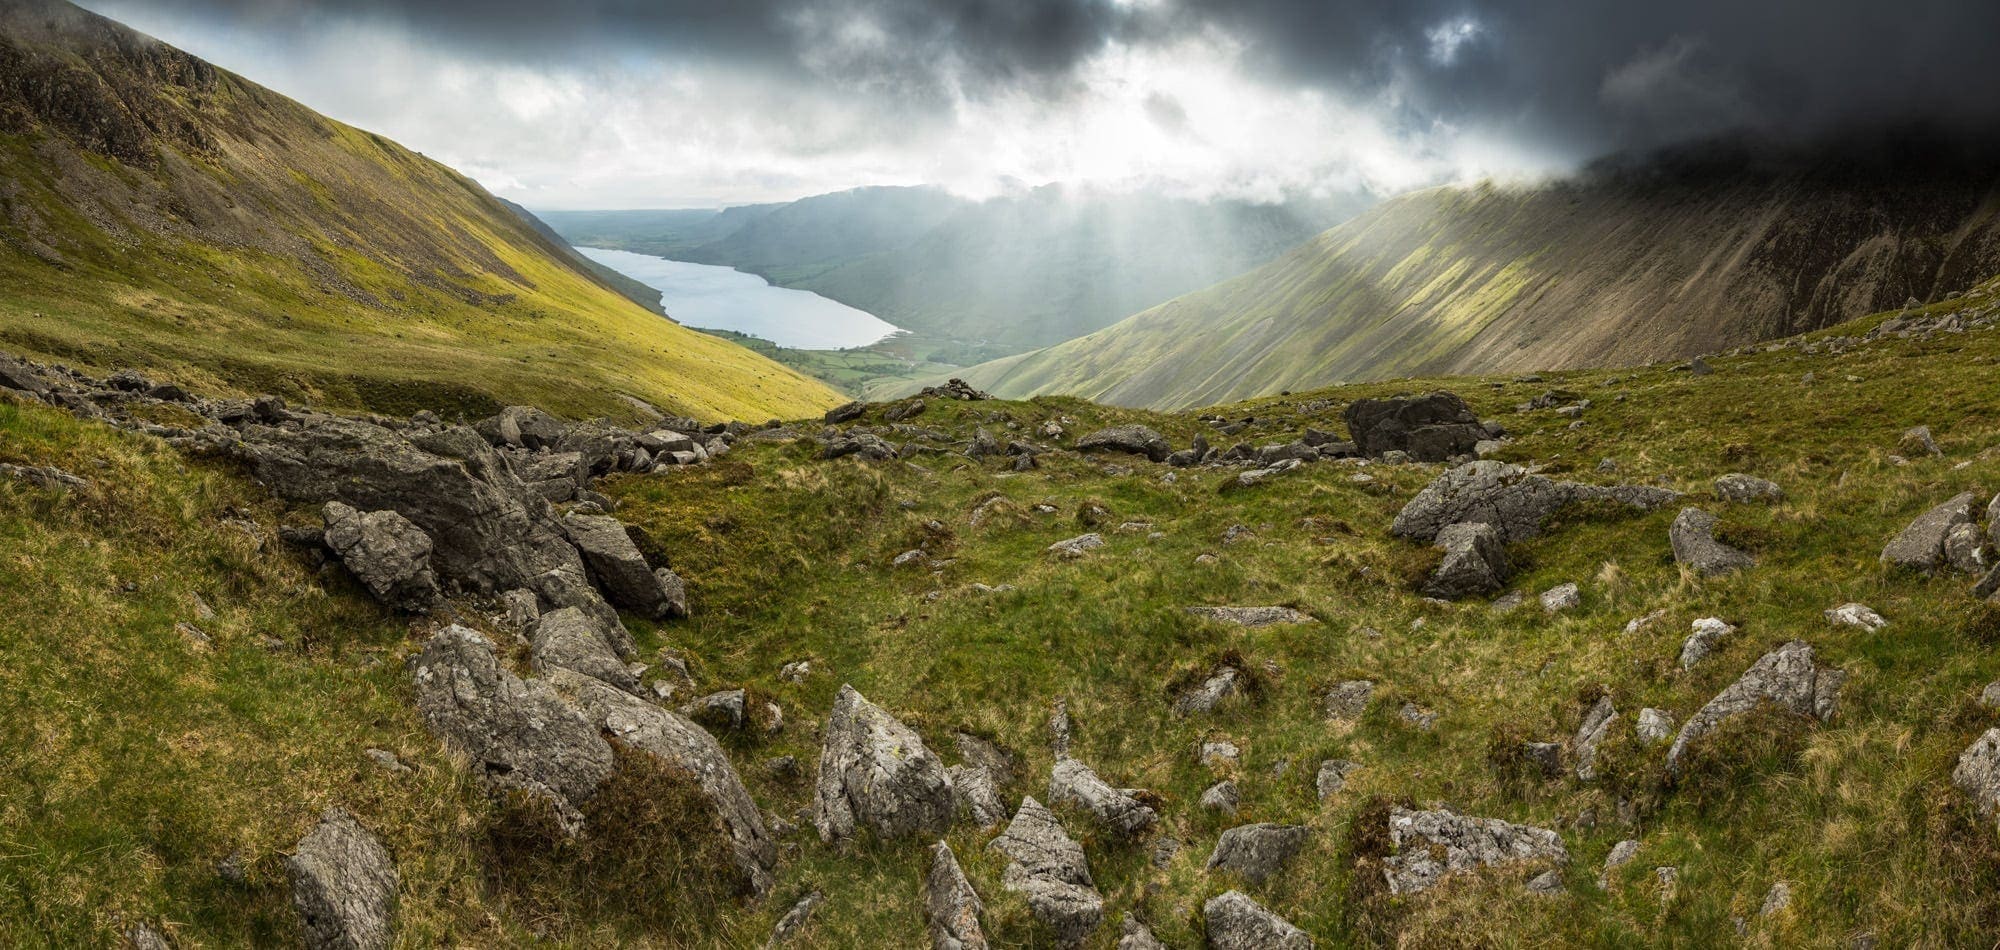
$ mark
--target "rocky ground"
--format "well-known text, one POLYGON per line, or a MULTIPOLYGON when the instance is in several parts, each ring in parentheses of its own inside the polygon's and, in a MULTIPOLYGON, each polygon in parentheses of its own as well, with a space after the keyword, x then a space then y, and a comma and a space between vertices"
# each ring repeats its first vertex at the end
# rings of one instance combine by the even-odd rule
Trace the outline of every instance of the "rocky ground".
POLYGON ((567 422, 521 406, 478 420, 340 417, 272 400, 219 401, 127 373, 106 379, 0 359, 0 513, 13 569, 0 582, 8 740, 23 752, 0 780, 0 823, 11 845, 0 931, 12 943, 411 945, 454 943, 867 946, 1297 947, 1357 943, 1889 945, 1991 941, 2000 783, 2000 605, 2000 404, 1992 307, 1983 291, 1767 348, 1648 369, 1360 385, 1181 415, 1117 411, 1067 399, 1000 402, 961 386, 783 425, 567 422))

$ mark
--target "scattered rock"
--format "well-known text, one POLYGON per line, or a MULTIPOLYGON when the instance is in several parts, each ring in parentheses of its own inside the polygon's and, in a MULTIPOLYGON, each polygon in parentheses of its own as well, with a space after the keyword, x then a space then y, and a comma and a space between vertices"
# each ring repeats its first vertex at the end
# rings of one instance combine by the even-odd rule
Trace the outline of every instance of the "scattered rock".
POLYGON ((1452 600, 1473 596, 1499 593, 1510 573, 1510 566, 1500 534, 1486 523, 1457 523, 1445 527, 1436 534, 1434 544, 1445 552, 1444 557, 1423 588, 1424 595, 1452 600))
POLYGON ((1954 572, 1971 575, 1984 575, 1989 568, 1984 534, 1976 524, 1966 523, 1953 526, 1947 534, 1943 546, 1944 561, 1954 572))
POLYGON ((399 759, 393 752, 376 748, 369 748, 364 750, 364 756, 376 767, 391 774, 409 774, 412 770, 399 759))
POLYGON ((1983 707, 1991 709, 2000 709, 2000 680, 1987 684, 1982 690, 1978 702, 1983 707))
POLYGON ((1062 559, 1075 559, 1083 557, 1087 552, 1103 547, 1106 543, 1100 534, 1090 533, 1052 544, 1047 548, 1048 552, 1062 559))
POLYGON ((314 829, 302 839, 286 863, 291 874, 294 905, 299 915, 304 945, 315 950, 369 950, 392 945, 399 878, 387 849, 346 811, 336 808, 326 811, 314 829))
POLYGON ((1202 793, 1199 804, 1203 809, 1233 816, 1237 813, 1240 803, 1240 795, 1234 781, 1224 780, 1215 783, 1202 793))
POLYGON ((1562 892, 1564 887, 1561 871, 1551 869, 1535 876, 1525 886, 1525 890, 1532 894, 1543 895, 1550 895, 1562 892))
POLYGON ((1284 919, 1270 912, 1242 893, 1231 890, 1208 900, 1203 907, 1207 944, 1213 950, 1311 950, 1315 945, 1313 938, 1284 919))
POLYGON ((1595 778, 1595 761, 1598 749, 1607 734, 1612 723, 1619 718, 1609 695, 1600 698, 1586 714, 1572 742, 1572 747, 1576 760, 1576 773, 1579 780, 1588 781, 1595 778))
POLYGON ((1322 802, 1344 789, 1348 776, 1360 768, 1360 763, 1339 758, 1322 761, 1315 777, 1315 788, 1318 798, 1322 802))
POLYGON ((1181 716, 1211 712, 1225 700, 1238 694, 1240 673, 1236 668, 1224 666, 1219 668, 1200 685, 1183 693, 1175 699, 1172 709, 1176 716, 1181 716))
POLYGON ((787 662, 780 670, 779 677, 783 681, 796 684, 804 682, 811 672, 811 662, 807 660, 787 662))
POLYGON ((22 480, 44 490, 72 489, 87 488, 90 483, 86 480, 55 466, 24 466, 0 462, 0 475, 22 480))
POLYGON ((942 833, 949 827, 955 804, 944 767, 917 734, 883 710, 866 701, 851 685, 842 685, 823 731, 814 821, 823 842, 852 838, 859 826, 867 826, 883 839, 942 833))
POLYGON ((1942 457, 1944 453, 1935 440, 1929 426, 1921 425, 1905 431, 1899 440, 1899 454, 1909 457, 1921 456, 1942 457))
POLYGON ((1623 631, 1627 636, 1644 631, 1665 618, 1669 612, 1666 608, 1660 608, 1628 622, 1623 631))
POLYGON ((1050 803, 1057 806, 1070 805, 1086 810, 1105 828, 1127 839, 1136 837, 1157 823, 1158 815, 1154 810, 1134 797, 1133 791, 1115 788, 1106 783, 1089 767, 1076 759, 1063 756, 1054 763, 1049 786, 1050 803))
POLYGON ((1357 400, 1348 406, 1342 415, 1359 455, 1374 458, 1391 451, 1403 451, 1416 461, 1441 462, 1472 453, 1479 442, 1488 439, 1488 433, 1461 398, 1452 393, 1440 391, 1425 395, 1357 400))
POLYGON ((1887 626, 1888 621, 1867 606, 1857 603, 1848 603, 1825 611, 1824 615, 1831 624, 1838 626, 1855 626, 1872 633, 1887 626))
POLYGON ((774 927, 767 944, 768 947, 776 947, 788 943, 802 932, 809 922, 812 915, 824 899, 822 892, 815 890, 806 895, 794 904, 774 927))
POLYGON ((324 542, 377 600, 393 608, 411 612, 426 612, 438 603, 441 594, 431 566, 432 541, 428 535, 409 520, 391 509, 364 513, 334 500, 323 507, 324 542))
POLYGON ((1253 628, 1258 628, 1281 624, 1294 624, 1315 622, 1313 618, 1293 608, 1281 606, 1243 607, 1222 606, 1218 607, 1197 606, 1186 608, 1189 613, 1215 621, 1253 628))
POLYGON ((1358 720, 1366 710, 1375 686, 1374 681, 1357 679, 1340 682, 1323 693, 1321 704, 1324 718, 1336 720, 1358 720))
POLYGON ((985 908, 961 869, 950 847, 940 840, 930 848, 930 865, 926 880, 926 918, 934 950, 976 950, 989 946, 979 920, 985 908))
POLYGON ((1813 648, 1803 641, 1792 640, 1762 657, 1733 684, 1722 691, 1685 723, 1668 752, 1667 767, 1678 778, 1681 759, 1691 744, 1727 720, 1751 711, 1765 701, 1794 714, 1826 721, 1835 711, 1839 688, 1846 675, 1839 669, 1817 665, 1813 648))
POLYGON ((1230 828, 1223 833, 1206 866, 1209 871, 1222 870, 1235 872, 1252 884, 1259 884, 1284 867, 1304 846, 1311 834, 1306 826, 1257 823, 1230 828))
POLYGON ((1114 950, 1169 950, 1157 938, 1149 928, 1133 914, 1128 913, 1123 920, 1121 936, 1114 950))
POLYGON ((1004 803, 998 793, 992 773, 985 767, 961 765, 950 767, 947 772, 958 810, 969 816, 978 828, 989 829, 997 826, 1007 819, 1004 803))
POLYGON ((693 720, 707 729, 719 731, 733 731, 742 729, 748 720, 747 692, 741 689, 732 689, 712 693, 695 699, 680 710, 680 714, 693 720))
POLYGON ((1637 854, 1640 849, 1640 841, 1628 839, 1616 843, 1606 859, 1598 880, 1598 886, 1602 889, 1609 889, 1612 872, 1631 861, 1637 854))
POLYGON ((1737 628, 1717 618, 1709 617, 1693 621, 1691 635, 1684 641, 1679 662, 1684 669, 1688 669, 1720 648, 1721 642, 1737 632, 1737 628))
POLYGON ((1214 768, 1235 766, 1240 758, 1241 752, 1236 744, 1227 740, 1211 740, 1202 742, 1199 757, 1204 766, 1214 768))
POLYGON ((1784 493, 1780 486, 1770 481, 1739 473, 1733 473, 1719 477, 1714 483, 1714 489, 1718 498, 1729 502, 1742 504, 1773 503, 1782 500, 1784 493))
POLYGON ((1717 576, 1753 567, 1756 561, 1749 555, 1719 542, 1712 536, 1718 521, 1707 512, 1692 507, 1683 509, 1670 527, 1670 542, 1676 562, 1700 576, 1717 576))
POLYGON ((1036 919, 1051 930, 1058 945, 1075 947, 1102 923, 1103 897, 1095 890, 1082 847, 1065 833, 1052 812, 1031 797, 1025 797, 1007 829, 987 846, 1011 860, 1002 875, 1002 887, 1022 895, 1036 919))
POLYGON ((1579 585, 1570 581, 1542 593, 1538 598, 1545 613, 1554 614, 1576 608, 1581 602, 1579 585))
POLYGON ((1664 489, 1639 486, 1595 486, 1553 481, 1513 465, 1492 460, 1481 460, 1458 466, 1440 475, 1399 512, 1391 529, 1396 536, 1421 543, 1433 543, 1444 528, 1459 523, 1485 523, 1494 529, 1505 544, 1538 536, 1547 519, 1571 504, 1594 501, 1623 505, 1639 510, 1655 510, 1679 499, 1679 494, 1664 489))
POLYGON ((1783 882, 1775 882, 1769 890, 1759 911, 1759 917, 1770 917, 1783 911, 1790 906, 1792 894, 1789 885, 1783 882))
POLYGON ((1389 818, 1389 834, 1392 852, 1383 862, 1384 874, 1392 894, 1418 893, 1433 887, 1449 874, 1509 864, 1543 862, 1566 864, 1570 858, 1559 835, 1549 830, 1492 819, 1463 816, 1447 810, 1421 811, 1393 808, 1389 818))
POLYGON ((1945 540, 1954 527, 1974 521, 1975 493, 1965 492, 1930 510, 1915 520, 1884 548, 1881 561, 1895 567, 1928 572, 1934 571, 1945 562, 1945 540))
POLYGON ((1407 701, 1400 709, 1398 715, 1406 723, 1416 728, 1427 731, 1433 728, 1440 714, 1407 701))
POLYGON ((995 742, 964 732, 954 734, 954 743, 960 755, 968 765, 986 770, 997 784, 1005 784, 1013 780, 1015 767, 1015 757, 995 742))
POLYGON ((1073 444, 1077 451, 1086 453, 1104 451, 1143 455, 1155 462, 1164 462, 1172 452, 1170 444, 1156 431, 1143 425, 1131 425, 1107 428, 1082 436, 1073 444))
POLYGON ((1650 745, 1665 741, 1672 737, 1675 724, 1674 718, 1664 710, 1649 707, 1641 710, 1635 725, 1635 734, 1642 743, 1650 745))

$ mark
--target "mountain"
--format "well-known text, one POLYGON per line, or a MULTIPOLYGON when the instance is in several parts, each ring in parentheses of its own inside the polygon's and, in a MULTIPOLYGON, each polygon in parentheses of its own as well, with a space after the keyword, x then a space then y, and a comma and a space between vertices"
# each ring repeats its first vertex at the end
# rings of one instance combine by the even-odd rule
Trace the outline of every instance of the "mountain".
POLYGON ((566 262, 590 275, 628 299, 651 311, 661 311, 660 292, 646 284, 590 259, 578 251, 531 211, 515 202, 496 196, 496 201, 523 221, 532 230, 559 253, 566 262))
POLYGON ((1255 271, 1157 306, 1091 335, 954 374, 1004 396, 1067 393, 1123 405, 1182 408, 1335 383, 1419 374, 1525 371, 1590 366, 1626 366, 1685 357, 1813 329, 1916 299, 1932 300, 2000 272, 2000 228, 1992 163, 1932 151, 1918 138, 1890 152, 1779 148, 1741 143, 1707 143, 1637 160, 1608 161, 1574 178, 1540 187, 1438 187, 1385 202, 1255 271))
POLYGON ((1014 196, 973 202, 928 188, 865 188, 777 205, 708 212, 541 212, 551 225, 575 244, 616 248, 755 272, 778 284, 810 290, 881 317, 920 336, 1018 349, 1051 344, 1090 332, 1142 308, 1255 267, 1360 208, 1363 199, 1302 200, 1282 205, 1107 194, 1051 186, 1014 196))
POLYGON ((0 344, 79 365, 154 369, 203 389, 272 391, 337 407, 479 413, 505 403, 532 402, 566 414, 630 413, 629 396, 684 416, 757 419, 808 414, 836 401, 827 388, 740 347, 675 325, 630 301, 471 180, 379 136, 334 121, 179 50, 56 0, 0 3, 0 234, 0 344))

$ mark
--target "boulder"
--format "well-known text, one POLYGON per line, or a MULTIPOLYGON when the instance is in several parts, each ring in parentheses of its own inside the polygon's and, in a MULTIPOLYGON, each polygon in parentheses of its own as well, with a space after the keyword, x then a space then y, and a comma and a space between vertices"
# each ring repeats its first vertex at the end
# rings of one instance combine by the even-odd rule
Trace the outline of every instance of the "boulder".
POLYGON ((894 459, 898 454, 896 448, 880 437, 870 433, 850 433, 824 439, 821 458, 829 460, 852 456, 879 461, 894 459))
POLYGON ((434 634, 417 657, 414 668, 416 703, 431 732, 453 751, 470 759, 475 776, 493 788, 519 790, 547 799, 573 832, 581 825, 575 804, 588 800, 614 769, 613 752, 596 727, 541 680, 520 680, 501 665, 490 642, 477 632, 454 624, 434 634))
POLYGON ((588 475, 582 464, 582 456, 578 453, 549 453, 530 456, 518 463, 516 470, 523 483, 543 499, 551 503, 562 503, 574 500, 577 494, 585 485, 588 475))
POLYGON ((1713 515, 1696 508, 1689 507, 1682 510, 1670 527, 1670 542, 1676 562, 1700 576, 1718 576, 1753 567, 1756 561, 1750 555, 1717 541, 1713 535, 1717 522, 1713 515))
POLYGON ((1205 790, 1200 798, 1199 803, 1203 809, 1232 816, 1236 814, 1240 806, 1241 800, 1239 791, 1233 781, 1224 780, 1215 783, 1205 790))
POLYGON ((1153 809, 1141 802, 1128 790, 1112 787, 1085 764, 1067 756, 1060 756, 1053 766, 1049 788, 1050 804, 1058 806, 1071 805, 1089 812, 1102 827, 1123 838, 1134 838, 1156 824, 1159 816, 1153 809))
POLYGON ((1829 622, 1836 626, 1854 626, 1870 632, 1880 630, 1888 625, 1888 621, 1865 605, 1857 603, 1848 603, 1825 611, 1824 615, 1829 622))
POLYGON ((860 417, 866 411, 866 404, 858 401, 848 403, 830 410, 824 414, 824 421, 829 424, 838 424, 848 422, 860 417))
POLYGON ((511 406, 503 409, 494 416, 476 423, 474 428, 488 443, 496 447, 511 446, 535 451, 553 447, 560 443, 568 432, 568 426, 562 421, 536 408, 524 406, 511 406))
POLYGON ((1691 635, 1684 641, 1680 657, 1680 665, 1687 670, 1720 648, 1722 641, 1735 634, 1737 628, 1717 618, 1710 617, 1693 621, 1691 635))
POLYGON ((534 591, 539 609, 544 613, 565 608, 576 608, 591 618, 619 656, 628 659, 636 653, 636 646, 617 612, 589 582, 580 564, 576 567, 550 571, 529 579, 527 589, 534 591))
POLYGON ((1015 767, 1015 756, 996 742, 964 732, 954 734, 954 743, 961 757, 968 766, 985 769, 997 784, 1006 784, 1012 780, 1015 767))
POLYGON ((1682 727, 1667 755, 1668 772, 1678 778, 1683 757, 1694 742, 1727 720, 1748 713, 1766 701, 1787 712, 1824 721, 1833 715, 1845 673, 1836 668, 1818 666, 1813 648, 1803 641, 1793 640, 1764 655, 1737 680, 1702 707, 1682 727))
POLYGON ((622 522, 613 517, 569 512, 560 521, 567 537, 580 553, 591 577, 612 604, 658 620, 673 612, 673 593, 647 563, 622 522))
POLYGON ((1990 567, 1985 546, 1985 535, 1977 525, 1970 523, 1954 525, 1947 534, 1943 546, 1944 563, 1957 573, 1972 575, 1984 575, 1990 567))
POLYGON ((1207 945, 1214 950, 1311 950, 1315 945, 1313 938, 1281 917, 1269 911, 1244 894, 1231 890, 1208 900, 1203 907, 1207 945))
POLYGON ((710 730, 732 731, 742 729, 748 720, 748 699, 746 691, 740 688, 715 692, 695 699, 680 710, 681 714, 710 730))
POLYGON ((1234 827, 1223 832, 1206 866, 1209 871, 1224 870, 1236 873, 1252 884, 1260 884, 1283 868, 1304 847, 1310 836, 1310 830, 1302 825, 1282 825, 1267 823, 1256 823, 1234 827))
POLYGON ((1666 741, 1672 737, 1675 724, 1673 716, 1663 710, 1651 707, 1642 709, 1635 724, 1635 733, 1640 742, 1650 745, 1666 741))
POLYGON ((1321 706, 1323 716, 1328 719, 1341 720, 1358 720, 1364 712, 1372 696, 1375 683, 1370 680, 1355 679, 1341 682, 1330 688, 1322 696, 1321 706))
POLYGON ((940 840, 930 848, 930 864, 925 883, 927 924, 934 950, 980 950, 989 946, 980 922, 983 904, 964 874, 948 844, 940 840))
POLYGON ((1580 605, 1581 601, 1579 585, 1573 582, 1567 582, 1540 594, 1538 600, 1545 613, 1553 615, 1573 609, 1580 605))
POLYGON ((1165 944, 1160 941, 1146 925, 1133 914, 1128 913, 1123 921, 1121 935, 1114 950, 1168 950, 1165 944))
POLYGON ((1002 886, 1010 892, 1021 894, 1037 920, 1050 929, 1058 946, 1077 946, 1103 922, 1103 897, 1095 890, 1082 847, 1065 833, 1052 812, 1031 797, 1025 797, 1007 829, 987 846, 1010 860, 1002 875, 1002 886))
POLYGON ((1460 397, 1440 390, 1426 395, 1357 400, 1344 409, 1343 418, 1360 455, 1373 458, 1398 450, 1421 462, 1441 462, 1472 453, 1477 443, 1488 438, 1487 432, 1460 397))
POLYGON ((1315 776, 1315 790, 1320 801, 1324 801, 1343 790, 1348 776, 1360 768, 1360 764, 1351 760, 1339 759, 1330 759, 1322 762, 1315 776))
POLYGON ((1452 600, 1474 596, 1496 594, 1502 590, 1511 570, 1501 535, 1486 523, 1456 523, 1440 529, 1433 543, 1445 552, 1444 557, 1423 588, 1424 595, 1452 600))
POLYGON ((1941 457, 1944 453, 1935 440, 1929 425, 1920 425, 1905 431, 1899 440, 1898 451, 1905 456, 1914 457, 1920 456, 1941 457))
POLYGON ((1632 860, 1639 851, 1640 841, 1628 839, 1617 842, 1607 856, 1598 880, 1598 886, 1602 889, 1609 889, 1612 872, 1632 860))
POLYGON ((1539 863, 1566 864, 1570 857, 1559 835, 1552 831, 1493 819, 1459 815, 1448 810, 1414 811, 1398 807, 1391 810, 1388 830, 1392 853, 1383 860, 1385 878, 1392 894, 1412 894, 1429 889, 1450 874, 1503 865, 1539 863))
POLYGON ((785 945, 800 935, 817 909, 824 901, 823 891, 815 890, 796 901, 774 926, 766 945, 773 948, 785 945))
POLYGON ((1199 685, 1182 693, 1174 700, 1172 708, 1175 715, 1180 716, 1211 712, 1227 699, 1240 693, 1240 672, 1232 667, 1225 666, 1219 668, 1199 685))
POLYGON ((1576 775, 1580 780, 1589 781, 1595 778, 1595 761, 1599 747, 1609 731, 1611 724, 1620 718, 1609 695, 1600 698, 1585 715, 1571 745, 1576 762, 1576 775))
POLYGON ((1990 728, 1960 755, 1952 775, 1953 783, 1970 797, 1981 815, 1990 818, 2000 812, 2000 728, 1990 728))
POLYGON ((978 828, 985 829, 996 827, 1007 819, 1004 803, 998 793, 993 774, 984 766, 959 765, 950 767, 947 772, 958 810, 969 816, 978 828))
POLYGON ((760 895, 770 890, 777 851, 758 809, 730 761, 714 737, 690 720, 591 678, 568 671, 557 671, 548 677, 551 688, 590 723, 629 747, 650 755, 692 778, 728 837, 734 865, 749 892, 760 895))
POLYGON ((1046 550, 1051 554, 1062 559, 1075 559, 1083 557, 1087 552, 1103 547, 1106 543, 1101 535, 1096 533, 1090 533, 1051 544, 1046 550))
POLYGON ((558 669, 566 669, 594 678, 625 691, 637 694, 640 680, 620 659, 600 623, 577 608, 563 608, 543 615, 534 625, 531 640, 531 662, 536 672, 546 675, 558 669))
POLYGON ((34 367, 25 362, 10 356, 0 355, 0 387, 28 393, 39 396, 50 392, 50 384, 34 367))
POLYGON ((1953 528, 1973 521, 1976 495, 1972 492, 1965 492, 1930 510, 1916 519, 1885 546, 1880 561, 1894 567, 1929 572, 1934 571, 1945 562, 1945 543, 1953 528))
POLYGON ((301 840, 285 862, 291 875, 293 903, 300 917, 302 943, 313 950, 372 950, 389 947, 393 941, 399 878, 389 853, 373 835, 344 810, 335 807, 324 812, 317 826, 301 840))
POLYGON ((392 509, 364 513, 335 500, 324 505, 321 513, 325 526, 323 541, 378 601, 395 609, 421 613, 434 607, 442 597, 431 565, 432 539, 419 527, 392 509))
POLYGON ((1252 628, 1258 628, 1282 624, 1312 623, 1314 618, 1293 608, 1280 606, 1240 607, 1224 606, 1218 607, 1196 606, 1187 608, 1188 613, 1214 621, 1252 628))
POLYGON ((1637 510, 1655 510, 1679 499, 1679 494, 1663 489, 1640 486, 1596 486, 1553 481, 1510 464, 1492 460, 1479 460, 1455 467, 1437 477, 1399 512, 1390 530, 1397 536, 1420 543, 1432 544, 1446 527, 1459 523, 1488 524, 1498 535, 1501 542, 1510 543, 1538 536, 1547 519, 1571 504, 1594 501, 1627 506, 1637 510))
POLYGON ((1774 482, 1739 473, 1732 473, 1720 477, 1713 483, 1716 496, 1725 501, 1741 504, 1772 503, 1782 500, 1784 491, 1774 482))
POLYGON ((1164 462, 1172 452, 1170 445, 1160 433, 1144 425, 1129 425, 1108 428, 1087 434, 1076 440, 1074 447, 1079 452, 1096 452, 1105 451, 1139 455, 1143 455, 1155 462, 1164 462))
POLYGON ((893 839, 921 834, 941 834, 949 827, 955 804, 945 768, 914 731, 866 699, 850 685, 842 685, 824 728, 815 801, 814 823, 823 842, 850 839, 861 826, 881 837, 893 839))

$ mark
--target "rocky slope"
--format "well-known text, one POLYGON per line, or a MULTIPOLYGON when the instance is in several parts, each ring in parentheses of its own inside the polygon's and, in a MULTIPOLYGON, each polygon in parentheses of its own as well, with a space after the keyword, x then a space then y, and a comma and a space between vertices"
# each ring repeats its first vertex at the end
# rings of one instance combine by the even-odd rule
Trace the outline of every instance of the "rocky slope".
POLYGON ((959 386, 789 425, 615 429, 511 409, 464 428, 436 419, 335 417, 274 402, 193 398, 168 381, 0 363, 0 520, 13 570, 0 574, 0 727, 16 752, 0 771, 0 822, 13 846, 0 893, 0 940, 10 943, 272 944, 318 934, 354 944, 924 945, 1216 946, 1979 943, 2000 930, 1989 895, 2000 879, 1996 525, 2000 459, 2000 297, 1990 285, 1943 304, 1679 366, 1351 386, 1175 416, 1055 399, 1013 404, 959 386))
POLYGON ((274 392, 327 404, 409 411, 418 407, 481 414, 521 400, 576 414, 631 411, 623 395, 674 413, 714 419, 806 413, 834 402, 827 389, 746 350, 673 325, 625 300, 472 181, 378 136, 334 122, 210 64, 58 0, 27 0, 0 6, 0 256, 0 344, 74 363, 167 370, 182 384, 214 392, 274 392))
POLYGON ((1532 188, 1441 188, 1393 198, 1254 272, 1170 301, 1084 338, 966 370, 966 379, 1009 398, 1060 392, 1131 407, 1184 408, 1350 381, 1411 375, 1639 365, 1804 332, 1917 299, 1933 301, 2000 271, 2000 227, 1990 163, 1935 155, 1916 138, 1885 155, 1776 150, 1722 143, 1597 168, 1573 180, 1532 188))

